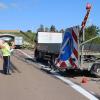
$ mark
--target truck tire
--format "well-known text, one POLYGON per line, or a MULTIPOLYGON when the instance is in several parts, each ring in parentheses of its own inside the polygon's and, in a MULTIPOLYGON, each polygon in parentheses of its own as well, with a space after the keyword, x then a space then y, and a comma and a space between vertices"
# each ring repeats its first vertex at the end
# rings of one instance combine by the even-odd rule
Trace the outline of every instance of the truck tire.
POLYGON ((52 63, 55 67, 56 66, 55 63, 56 65, 57 57, 55 56, 56 55, 52 56, 52 63))
POLYGON ((94 63, 90 70, 90 73, 95 75, 96 77, 100 77, 100 63, 96 63, 95 65, 94 63))
POLYGON ((39 61, 39 53, 36 49, 35 51, 35 60, 38 61, 39 61))

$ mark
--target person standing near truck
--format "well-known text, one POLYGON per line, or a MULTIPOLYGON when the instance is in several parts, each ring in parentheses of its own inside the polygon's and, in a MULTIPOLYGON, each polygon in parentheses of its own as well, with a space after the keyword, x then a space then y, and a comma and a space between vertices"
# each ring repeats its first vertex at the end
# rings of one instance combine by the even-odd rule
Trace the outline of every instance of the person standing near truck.
POLYGON ((4 74, 8 74, 7 75, 11 73, 9 72, 10 68, 10 47, 8 43, 4 40, 2 40, 2 44, 0 44, 0 48, 2 52, 3 60, 3 70, 4 74))

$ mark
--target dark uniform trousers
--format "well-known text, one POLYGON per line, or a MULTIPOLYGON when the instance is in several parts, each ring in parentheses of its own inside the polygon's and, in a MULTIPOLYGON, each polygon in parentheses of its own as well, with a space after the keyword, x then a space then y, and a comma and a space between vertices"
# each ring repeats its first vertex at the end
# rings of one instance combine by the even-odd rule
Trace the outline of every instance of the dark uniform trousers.
POLYGON ((10 56, 3 56, 3 70, 5 74, 9 74, 10 66, 10 56))

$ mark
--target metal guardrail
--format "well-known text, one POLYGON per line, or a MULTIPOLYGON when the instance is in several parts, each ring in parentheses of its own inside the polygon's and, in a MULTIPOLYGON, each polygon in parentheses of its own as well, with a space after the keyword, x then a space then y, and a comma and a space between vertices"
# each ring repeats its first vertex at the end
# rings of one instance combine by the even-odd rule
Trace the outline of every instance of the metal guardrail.
POLYGON ((97 38, 100 37, 100 35, 97 35, 97 36, 86 41, 80 44, 80 46, 81 46, 97 38))
MULTIPOLYGON (((83 52, 83 55, 92 55, 96 56, 100 55, 100 52, 83 52)), ((81 53, 80 54, 81 56, 81 53)))

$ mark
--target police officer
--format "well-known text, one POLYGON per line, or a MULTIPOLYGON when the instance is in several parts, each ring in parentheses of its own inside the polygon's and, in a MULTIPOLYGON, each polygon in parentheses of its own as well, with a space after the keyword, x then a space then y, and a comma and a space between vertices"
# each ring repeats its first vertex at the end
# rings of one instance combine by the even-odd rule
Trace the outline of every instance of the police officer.
POLYGON ((4 40, 2 40, 2 46, 0 43, 1 52, 2 50, 3 62, 3 70, 4 74, 11 74, 9 73, 10 67, 10 47, 8 43, 4 40))

